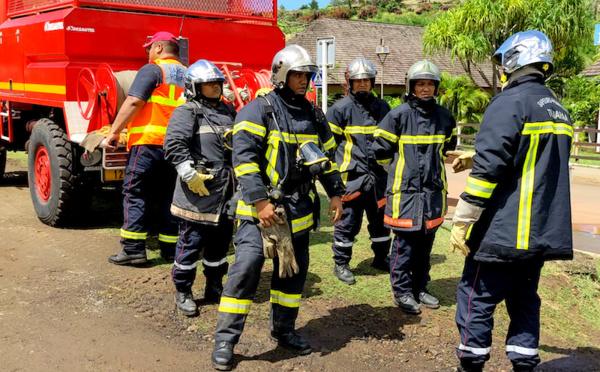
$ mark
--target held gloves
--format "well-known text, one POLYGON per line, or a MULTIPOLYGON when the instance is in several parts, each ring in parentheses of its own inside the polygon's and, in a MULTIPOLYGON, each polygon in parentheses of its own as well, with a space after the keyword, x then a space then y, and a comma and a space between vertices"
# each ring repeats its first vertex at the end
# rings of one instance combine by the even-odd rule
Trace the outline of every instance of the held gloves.
POLYGON ((201 173, 196 170, 193 166, 193 161, 186 161, 176 166, 177 172, 183 181, 186 182, 190 190, 195 193, 201 196, 208 196, 209 192, 204 183, 208 180, 212 179, 214 176, 210 174, 201 173))
POLYGON ((280 224, 275 224, 266 228, 259 224, 259 228, 261 232, 263 243, 263 248, 265 259, 274 258, 276 254, 279 258, 279 274, 280 278, 290 277, 299 272, 299 268, 296 261, 293 248, 290 228, 287 219, 284 207, 280 205, 276 207, 275 212, 281 220, 280 224))
POLYGON ((451 232, 451 244, 453 248, 453 252, 458 248, 466 257, 470 252, 470 250, 466 243, 469 236, 472 225, 477 222, 485 208, 475 206, 460 198, 456 208, 453 220, 453 226, 451 232))
POLYGON ((458 156, 454 160, 452 164, 453 172, 458 173, 463 171, 467 169, 473 169, 473 157, 475 154, 475 152, 453 151, 446 152, 446 156, 458 156))

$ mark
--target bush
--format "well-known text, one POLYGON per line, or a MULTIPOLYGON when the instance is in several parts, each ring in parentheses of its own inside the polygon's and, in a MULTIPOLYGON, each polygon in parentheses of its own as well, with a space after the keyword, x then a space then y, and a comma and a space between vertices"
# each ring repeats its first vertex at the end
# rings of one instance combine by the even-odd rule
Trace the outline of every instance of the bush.
POLYGON ((376 7, 374 6, 367 6, 360 9, 357 15, 358 18, 361 19, 365 20, 371 18, 373 18, 378 12, 376 7))
POLYGON ((422 9, 417 9, 413 12, 415 12, 415 14, 420 14, 418 15, 422 14, 422 9))
POLYGON ((331 18, 338 19, 350 19, 352 15, 351 10, 345 7, 335 7, 330 11, 328 16, 331 18))

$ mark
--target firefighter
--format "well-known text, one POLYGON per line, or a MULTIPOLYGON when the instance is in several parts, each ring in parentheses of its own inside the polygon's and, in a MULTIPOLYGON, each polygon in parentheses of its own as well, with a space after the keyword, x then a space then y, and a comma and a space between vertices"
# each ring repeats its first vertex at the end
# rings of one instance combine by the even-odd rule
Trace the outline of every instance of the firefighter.
POLYGON ((367 216, 371 245, 374 255, 372 267, 389 272, 390 230, 383 225, 385 184, 387 179, 387 173, 382 165, 378 164, 372 149, 373 134, 378 124, 390 110, 389 105, 383 100, 374 96, 371 91, 375 83, 376 70, 372 62, 361 56, 349 63, 345 74, 348 94, 345 98, 335 103, 327 112, 327 119, 337 144, 336 160, 346 188, 346 193, 342 198, 344 210, 341 220, 336 224, 334 231, 334 241, 332 245, 334 264, 334 275, 342 282, 350 285, 355 283, 355 278, 349 266, 355 237, 360 232, 364 211, 367 216))
POLYGON ((236 112, 234 108, 223 103, 221 99, 225 77, 218 68, 207 60, 199 60, 187 69, 185 83, 185 94, 187 102, 175 109, 169 122, 164 142, 165 157, 176 169, 179 176, 176 184, 171 211, 173 215, 180 218, 179 238, 176 245, 175 260, 172 270, 172 279, 176 288, 175 301, 178 309, 186 316, 193 316, 197 314, 197 308, 191 289, 194 282, 200 250, 204 249, 202 262, 206 279, 204 299, 209 302, 218 302, 223 288, 222 279, 228 268, 226 256, 233 231, 233 221, 227 216, 227 207, 235 189, 233 170, 231 156, 231 136, 236 112))
POLYGON ((274 228, 289 231, 276 237, 280 242, 292 241, 288 246, 277 246, 277 255, 273 260, 274 267, 271 282, 270 299, 271 303, 270 318, 271 339, 281 346, 301 355, 311 353, 311 347, 294 329, 309 263, 309 231, 315 227, 319 202, 313 181, 317 176, 331 199, 329 211, 336 223, 341 216, 344 188, 337 168, 327 164, 323 151, 327 153, 335 148, 335 142, 322 112, 311 104, 304 96, 311 78, 318 68, 304 48, 292 44, 278 52, 273 59, 271 81, 275 89, 244 106, 237 116, 233 138, 233 159, 235 173, 240 183, 242 197, 237 206, 238 229, 234 239, 236 248, 235 261, 231 266, 220 303, 215 338, 215 347, 211 357, 212 365, 219 370, 228 370, 232 368, 234 346, 238 341, 258 285, 268 246, 261 231, 274 228), (323 144, 320 149, 314 144, 323 144))
POLYGON ((430 280, 430 255, 436 232, 443 221, 447 208, 447 184, 444 163, 446 151, 454 149, 456 144, 456 123, 450 111, 438 105, 435 99, 441 80, 439 69, 431 61, 423 60, 412 65, 407 72, 405 81, 407 101, 387 114, 376 130, 374 150, 378 160, 391 161, 386 193, 387 198, 385 210, 384 223, 394 231, 395 238, 392 244, 390 263, 390 276, 394 304, 410 315, 421 313, 420 305, 434 309, 439 307, 439 300, 428 292, 427 285, 430 280))
POLYGON ((109 256, 109 262, 118 265, 138 265, 147 263, 145 244, 147 236, 148 199, 154 194, 159 201, 161 221, 160 225, 159 242, 162 259, 173 261, 177 234, 177 227, 169 210, 172 198, 176 176, 175 171, 164 158, 163 141, 170 116, 177 105, 177 101, 183 92, 186 68, 178 61, 179 49, 177 38, 167 32, 158 32, 144 46, 149 56, 149 63, 140 69, 116 118, 107 137, 108 150, 116 150, 120 132, 127 126, 127 146, 128 154, 123 189, 123 206, 124 222, 120 232, 122 249, 118 254, 109 256))
MULTIPOLYGON (((472 171, 457 205, 451 233, 451 245, 467 256, 458 288, 456 321, 460 336, 460 343, 456 350, 460 363, 459 371, 482 371, 484 363, 488 360, 492 341, 493 316, 496 305, 504 300, 510 319, 506 341, 506 353, 513 365, 514 371, 532 371, 540 361, 538 353, 541 302, 537 292, 541 269, 545 261, 573 259, 569 175, 569 161, 573 131, 569 114, 544 83, 553 70, 553 52, 550 40, 542 32, 530 30, 516 33, 507 39, 492 56, 492 61, 502 69, 503 91, 492 99, 484 115, 475 142, 472 171)), ((458 171, 462 168, 459 160, 455 165, 458 171)))

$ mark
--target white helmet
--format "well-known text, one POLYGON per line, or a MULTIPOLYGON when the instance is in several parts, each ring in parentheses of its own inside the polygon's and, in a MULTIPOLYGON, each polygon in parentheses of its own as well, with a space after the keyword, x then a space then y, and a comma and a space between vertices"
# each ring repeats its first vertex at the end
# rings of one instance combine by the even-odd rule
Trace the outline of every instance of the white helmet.
POLYGON ((365 58, 361 56, 350 62, 347 68, 345 75, 346 79, 346 83, 349 91, 353 90, 351 80, 362 79, 367 78, 371 79, 371 87, 373 88, 375 85, 375 77, 377 72, 372 62, 365 58))
POLYGON ((434 95, 437 94, 438 89, 441 81, 441 75, 439 70, 437 66, 428 60, 424 59, 424 60, 417 62, 410 67, 407 73, 405 78, 406 94, 409 95, 413 92, 414 85, 416 82, 416 80, 422 79, 433 80, 435 83, 435 90, 434 95))
POLYGON ((187 70, 185 80, 185 94, 188 99, 196 98, 201 92, 199 84, 211 82, 220 82, 221 86, 226 79, 219 69, 213 64, 207 60, 201 59, 190 66, 187 70))
POLYGON ((508 75, 521 68, 528 65, 537 65, 547 78, 553 72, 553 50, 552 45, 549 39, 544 33, 534 30, 529 30, 516 33, 507 39, 498 49, 491 58, 493 63, 500 66, 504 69, 504 73, 508 75))
POLYGON ((288 45, 274 56, 271 68, 272 72, 271 82, 275 88, 282 88, 286 86, 289 72, 293 71, 300 72, 310 73, 309 81, 313 74, 319 71, 318 67, 305 49, 298 45, 288 45))

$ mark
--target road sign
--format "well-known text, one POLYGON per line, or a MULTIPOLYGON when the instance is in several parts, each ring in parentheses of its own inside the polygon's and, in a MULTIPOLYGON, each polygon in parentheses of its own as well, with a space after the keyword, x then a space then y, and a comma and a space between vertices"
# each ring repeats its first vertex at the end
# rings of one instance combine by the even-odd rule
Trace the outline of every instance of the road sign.
POLYGON ((322 87, 322 77, 321 73, 315 73, 312 78, 312 81, 315 87, 319 88, 322 87))
POLYGON ((325 43, 327 48, 327 53, 326 60, 328 67, 334 67, 335 59, 335 37, 324 37, 322 38, 317 38, 317 45, 316 49, 317 59, 317 64, 320 68, 323 63, 323 58, 322 53, 323 55, 322 47, 325 43))
POLYGON ((594 41, 594 45, 600 45, 600 24, 596 24, 595 26, 594 41))

